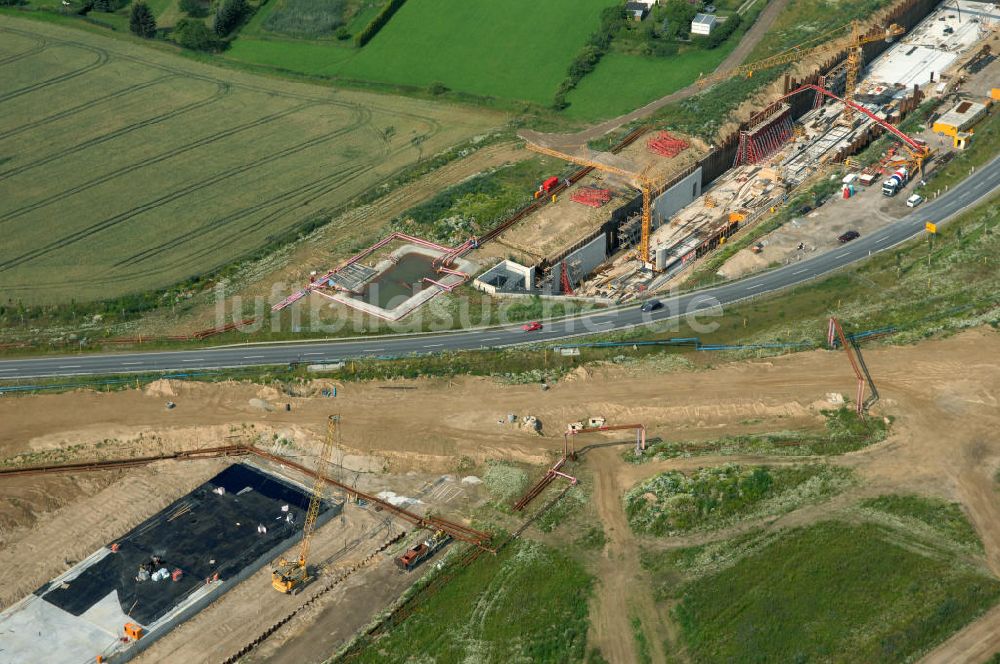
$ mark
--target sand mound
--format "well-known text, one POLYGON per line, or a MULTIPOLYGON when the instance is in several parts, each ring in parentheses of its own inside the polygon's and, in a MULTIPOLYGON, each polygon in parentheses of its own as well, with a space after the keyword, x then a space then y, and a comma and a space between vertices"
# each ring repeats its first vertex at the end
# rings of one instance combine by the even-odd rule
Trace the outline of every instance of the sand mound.
POLYGON ((272 387, 262 387, 257 392, 257 397, 262 400, 266 400, 270 401, 275 400, 279 400, 283 395, 276 389, 272 387))
POLYGON ((161 379, 152 382, 148 385, 146 387, 144 391, 145 395, 155 397, 172 397, 176 396, 176 392, 170 380, 161 379))
POLYGON ((256 398, 251 398, 248 402, 251 407, 260 410, 266 411, 270 411, 274 410, 273 406, 266 401, 262 399, 256 398))

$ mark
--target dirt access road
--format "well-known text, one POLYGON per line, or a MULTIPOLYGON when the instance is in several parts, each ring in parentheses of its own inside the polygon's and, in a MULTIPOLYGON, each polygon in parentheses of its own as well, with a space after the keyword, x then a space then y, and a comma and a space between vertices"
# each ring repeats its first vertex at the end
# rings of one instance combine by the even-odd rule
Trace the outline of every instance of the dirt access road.
MULTIPOLYGON (((572 152, 585 146, 588 141, 597 139, 622 126, 633 121, 648 117, 666 105, 688 98, 703 90, 696 82, 686 87, 669 94, 628 113, 603 122, 582 131, 570 134, 543 133, 531 130, 522 130, 518 134, 529 142, 572 152)), ((790 0, 771 0, 749 31, 743 37, 738 45, 720 64, 715 71, 723 71, 737 67, 757 45, 790 0)))

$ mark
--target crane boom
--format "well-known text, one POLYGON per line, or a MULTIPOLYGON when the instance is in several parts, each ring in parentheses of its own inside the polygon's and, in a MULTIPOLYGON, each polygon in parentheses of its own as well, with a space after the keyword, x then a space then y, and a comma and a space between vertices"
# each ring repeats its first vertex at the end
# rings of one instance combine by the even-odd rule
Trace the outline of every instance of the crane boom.
POLYGON ((272 573, 272 586, 281 593, 296 594, 312 579, 308 569, 308 563, 311 541, 314 533, 322 502, 326 481, 327 469, 335 442, 336 434, 336 425, 339 421, 339 415, 330 415, 327 421, 327 427, 322 449, 318 458, 315 478, 303 527, 303 536, 300 544, 299 555, 296 560, 281 559, 277 567, 272 573))
POLYGON ((918 142, 887 121, 880 118, 864 107, 849 99, 840 97, 822 87, 812 84, 805 84, 781 98, 783 99, 791 97, 806 90, 813 90, 830 98, 845 104, 845 108, 850 108, 867 116, 877 124, 897 137, 903 144, 904 149, 908 152, 910 157, 915 163, 918 171, 922 172, 923 162, 931 156, 932 152, 927 146, 918 142))
POLYGON ((530 150, 579 165, 622 176, 632 181, 634 185, 641 191, 643 200, 642 206, 641 235, 638 253, 640 260, 646 263, 652 262, 649 250, 652 218, 651 211, 652 189, 655 183, 647 174, 652 165, 647 166, 641 173, 635 173, 591 159, 568 154, 529 142, 525 144, 530 150))
POLYGON ((872 35, 863 33, 860 22, 854 21, 848 24, 822 34, 779 53, 755 62, 740 65, 734 68, 713 73, 699 78, 697 82, 701 87, 739 76, 751 77, 754 72, 779 66, 807 58, 849 49, 848 60, 848 87, 850 98, 853 98, 853 89, 860 66, 860 47, 868 43, 879 41, 890 41, 906 31, 898 25, 892 24, 883 31, 872 35), (828 38, 850 27, 850 34, 832 40, 828 38))
POLYGON ((326 472, 335 442, 336 430, 336 424, 339 420, 338 416, 330 415, 327 422, 327 429, 322 450, 317 462, 316 477, 312 488, 310 501, 303 529, 303 536, 300 546, 299 563, 304 566, 307 561, 312 538, 318 517, 326 482, 326 472))
POLYGON ((631 179, 635 179, 637 174, 606 164, 590 159, 565 153, 546 147, 531 143, 525 145, 532 151, 576 164, 581 166, 595 168, 602 171, 619 175, 631 179))

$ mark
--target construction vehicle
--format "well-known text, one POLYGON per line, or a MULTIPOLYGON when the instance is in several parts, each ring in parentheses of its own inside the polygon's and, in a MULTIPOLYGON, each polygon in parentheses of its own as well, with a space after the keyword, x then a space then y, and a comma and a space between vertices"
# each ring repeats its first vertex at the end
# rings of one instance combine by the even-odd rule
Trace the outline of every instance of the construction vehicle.
POLYGON ((428 539, 409 549, 403 554, 395 559, 396 565, 402 570, 407 572, 411 571, 441 548, 451 541, 451 537, 443 531, 438 530, 428 539))
POLYGON ((890 197, 895 196, 905 186, 909 179, 909 171, 905 166, 901 166, 894 171, 882 184, 882 194, 890 197))
POLYGON ((932 156, 933 152, 923 140, 910 137, 894 125, 879 117, 864 107, 851 100, 839 97, 826 89, 813 85, 806 85, 788 94, 786 98, 806 89, 812 89, 818 93, 842 103, 847 107, 864 114, 881 127, 891 133, 901 141, 900 146, 906 154, 901 158, 908 170, 908 175, 912 178, 912 173, 917 172, 922 178, 924 162, 932 156))
POLYGON ((308 567, 309 550, 323 498, 323 493, 326 483, 326 472, 329 465, 335 441, 336 425, 339 421, 339 416, 332 415, 328 418, 326 435, 321 453, 318 459, 315 481, 312 488, 311 496, 303 528, 303 535, 300 545, 298 558, 293 560, 280 559, 276 568, 272 572, 272 586, 281 593, 297 595, 313 578, 308 567))
POLYGON ((540 189, 546 193, 550 193, 559 185, 560 181, 557 176, 552 176, 542 181, 544 182, 540 185, 540 189))
POLYGON ((628 179, 641 191, 643 199, 642 204, 642 220, 640 246, 638 252, 639 259, 644 263, 651 265, 652 261, 649 250, 651 227, 651 208, 652 190, 655 184, 647 174, 652 165, 647 166, 641 173, 635 173, 588 158, 571 155, 549 148, 530 143, 526 146, 531 150, 546 155, 565 160, 581 166, 593 168, 600 171, 619 175, 628 179))

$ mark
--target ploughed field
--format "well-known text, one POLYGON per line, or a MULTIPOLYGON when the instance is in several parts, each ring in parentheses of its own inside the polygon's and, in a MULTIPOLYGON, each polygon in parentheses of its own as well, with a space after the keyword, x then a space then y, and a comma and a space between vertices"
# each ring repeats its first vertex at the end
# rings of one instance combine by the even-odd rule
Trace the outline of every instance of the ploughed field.
POLYGON ((43 23, 0 16, 0 261, 0 291, 11 301, 47 303, 103 299, 162 288, 236 260, 309 222, 325 218, 404 167, 493 126, 498 116, 426 102, 288 83, 215 68, 125 42, 43 23))

